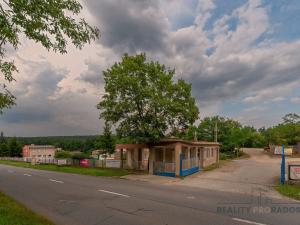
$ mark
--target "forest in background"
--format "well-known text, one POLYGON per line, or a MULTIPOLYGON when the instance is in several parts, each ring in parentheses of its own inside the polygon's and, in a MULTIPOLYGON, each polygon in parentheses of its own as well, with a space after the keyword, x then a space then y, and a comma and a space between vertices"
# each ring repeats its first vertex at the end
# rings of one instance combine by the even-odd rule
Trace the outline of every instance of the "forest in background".
MULTIPOLYGON (((173 131, 165 137, 175 137, 189 140, 212 141, 216 138, 221 144, 221 152, 232 153, 238 149, 244 147, 263 147, 268 146, 269 143, 276 144, 294 145, 298 141, 300 141, 300 115, 293 113, 291 113, 284 116, 281 123, 273 127, 256 129, 250 126, 244 126, 238 121, 218 116, 204 118, 198 126, 191 126, 184 130, 173 131)), ((80 151, 87 154, 96 149, 105 149, 110 153, 113 151, 115 143, 130 143, 130 138, 120 138, 110 132, 110 130, 105 128, 103 134, 99 135, 79 136, 62 136, 40 137, 6 137, 1 131, 0 140, 0 156, 21 156, 21 146, 30 144, 43 145, 53 145, 66 151, 80 151)))

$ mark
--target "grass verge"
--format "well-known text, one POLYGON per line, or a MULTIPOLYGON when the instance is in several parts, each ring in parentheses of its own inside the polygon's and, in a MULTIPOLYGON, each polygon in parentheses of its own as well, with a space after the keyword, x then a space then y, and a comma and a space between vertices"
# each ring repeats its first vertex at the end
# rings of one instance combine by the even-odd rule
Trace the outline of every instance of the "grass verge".
POLYGON ((0 224, 3 225, 54 225, 52 222, 45 218, 33 212, 24 206, 15 201, 11 198, 1 192, 0 193, 0 224))
POLYGON ((119 177, 122 176, 130 174, 127 170, 110 168, 87 168, 79 167, 67 166, 47 165, 31 165, 30 163, 24 162, 10 161, 0 160, 0 164, 4 164, 19 167, 31 168, 34 169, 51 171, 69 173, 80 174, 84 175, 99 176, 119 177))
POLYGON ((300 200, 300 184, 288 184, 280 185, 282 184, 277 184, 275 187, 276 190, 281 194, 288 197, 298 200, 300 200))

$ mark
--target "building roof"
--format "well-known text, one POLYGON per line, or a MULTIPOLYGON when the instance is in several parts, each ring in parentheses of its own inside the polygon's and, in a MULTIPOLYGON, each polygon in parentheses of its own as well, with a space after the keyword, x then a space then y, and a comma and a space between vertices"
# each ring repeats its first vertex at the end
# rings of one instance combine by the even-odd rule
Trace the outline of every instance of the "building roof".
MULTIPOLYGON (((180 139, 174 138, 165 138, 167 139, 163 139, 159 142, 154 144, 152 144, 152 146, 167 145, 171 144, 180 143, 197 146, 219 146, 220 144, 219 142, 215 142, 199 141, 192 141, 180 139)), ((122 148, 126 149, 145 148, 149 148, 149 145, 147 144, 116 144, 116 149, 122 149, 122 148)))
POLYGON ((153 145, 157 145, 164 144, 181 143, 190 145, 205 146, 209 145, 212 146, 219 146, 220 144, 219 142, 215 142, 201 141, 192 141, 180 139, 174 138, 165 138, 167 139, 162 139, 161 141, 156 144, 153 145))
POLYGON ((118 149, 129 149, 142 148, 146 148, 150 147, 146 144, 116 144, 115 148, 118 149))

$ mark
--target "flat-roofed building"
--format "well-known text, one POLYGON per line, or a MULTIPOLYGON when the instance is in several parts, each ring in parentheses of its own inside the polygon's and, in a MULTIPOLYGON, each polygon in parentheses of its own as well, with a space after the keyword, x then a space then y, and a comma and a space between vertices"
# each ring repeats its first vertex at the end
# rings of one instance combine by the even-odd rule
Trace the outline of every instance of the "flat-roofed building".
POLYGON ((61 149, 51 145, 35 145, 31 144, 33 145, 27 145, 23 146, 22 152, 24 160, 30 159, 43 160, 48 159, 46 160, 54 159, 56 151, 61 150, 61 149))
POLYGON ((116 144, 116 152, 118 153, 126 151, 125 157, 121 157, 124 161, 122 165, 130 169, 141 170, 148 171, 149 174, 153 174, 167 176, 185 176, 197 172, 202 169, 211 165, 219 163, 219 156, 220 144, 217 142, 195 141, 190 141, 171 138, 173 139, 164 139, 157 143, 149 145, 145 144, 116 144))

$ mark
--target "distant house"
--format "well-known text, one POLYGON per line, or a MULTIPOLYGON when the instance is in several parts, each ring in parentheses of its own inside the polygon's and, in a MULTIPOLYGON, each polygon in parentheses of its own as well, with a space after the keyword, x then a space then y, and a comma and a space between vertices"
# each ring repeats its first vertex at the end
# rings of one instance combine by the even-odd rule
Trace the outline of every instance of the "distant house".
POLYGON ((120 158, 118 154, 118 153, 111 154, 107 154, 105 150, 101 150, 101 149, 99 150, 93 150, 91 154, 91 158, 103 160, 104 159, 115 159, 115 158, 119 160, 120 160, 120 158))
POLYGON ((116 152, 120 155, 122 155, 123 167, 131 169, 147 171, 150 174, 166 176, 185 176, 196 172, 208 166, 219 162, 219 150, 220 144, 216 142, 192 141, 177 139, 165 139, 151 146, 144 144, 116 144, 116 152), (127 152, 124 154, 124 149, 127 152))
POLYGON ((27 145, 23 146, 22 153, 23 157, 25 161, 29 161, 33 159, 34 159, 37 161, 46 160, 50 160, 54 159, 55 155, 55 152, 61 150, 61 149, 51 145, 37 145, 31 144, 33 145, 27 145))

